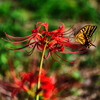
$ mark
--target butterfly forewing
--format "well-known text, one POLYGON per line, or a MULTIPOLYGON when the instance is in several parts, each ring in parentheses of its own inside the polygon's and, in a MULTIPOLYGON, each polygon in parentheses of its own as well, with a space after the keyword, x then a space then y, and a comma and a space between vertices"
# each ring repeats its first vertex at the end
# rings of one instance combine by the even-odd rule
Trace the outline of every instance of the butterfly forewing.
POLYGON ((92 36, 97 27, 98 26, 92 26, 88 25, 90 26, 86 26, 87 32, 86 33, 86 37, 90 39, 92 36))

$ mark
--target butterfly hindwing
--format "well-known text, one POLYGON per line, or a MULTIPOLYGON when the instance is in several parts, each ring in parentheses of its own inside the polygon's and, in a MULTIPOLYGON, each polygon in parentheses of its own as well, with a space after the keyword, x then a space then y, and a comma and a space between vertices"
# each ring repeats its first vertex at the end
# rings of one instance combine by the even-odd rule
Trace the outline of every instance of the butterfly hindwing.
POLYGON ((80 44, 84 44, 85 43, 84 34, 80 34, 83 32, 81 32, 82 30, 77 34, 76 34, 75 38, 77 42, 82 43, 80 44))

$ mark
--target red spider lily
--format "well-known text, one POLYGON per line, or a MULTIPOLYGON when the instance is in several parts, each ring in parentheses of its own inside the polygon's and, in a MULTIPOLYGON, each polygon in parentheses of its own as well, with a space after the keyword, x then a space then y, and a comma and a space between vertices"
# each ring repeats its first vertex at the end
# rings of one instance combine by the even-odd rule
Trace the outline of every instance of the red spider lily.
MULTIPOLYGON (((51 77, 46 76, 45 71, 44 73, 43 69, 40 77, 41 86, 40 89, 36 91, 36 94, 41 94, 42 95, 44 99, 49 99, 53 97, 54 89, 54 84, 55 84, 53 80, 55 80, 51 77)), ((24 81, 28 81, 30 85, 29 87, 31 88, 35 87, 35 86, 38 82, 38 76, 36 73, 35 75, 32 73, 22 73, 24 72, 20 73, 20 74, 22 78, 21 77, 22 81, 26 82, 24 81)))
POLYGON ((33 91, 33 87, 34 89, 38 81, 38 75, 36 74, 30 73, 32 72, 28 73, 26 73, 22 72, 18 74, 21 76, 21 79, 19 79, 14 76, 13 75, 15 82, 16 83, 12 84, 6 82, 0 81, 0 86, 5 89, 12 92, 12 97, 14 97, 16 93, 20 91, 22 89, 30 94, 30 95, 34 96, 38 94, 40 94, 43 98, 43 100, 48 100, 46 99, 55 100, 59 100, 56 98, 62 98, 67 97, 72 95, 72 93, 70 91, 72 88, 81 86, 80 82, 78 81, 80 80, 77 80, 70 76, 64 75, 66 74, 57 77, 56 82, 54 77, 50 77, 46 76, 46 73, 44 71, 43 69, 41 76, 41 86, 39 90, 33 91), (22 88, 27 86, 24 84, 27 82, 28 82, 29 84, 29 88, 25 89, 22 88), (16 80, 17 78, 17 82, 16 80), (31 90, 31 94, 30 93, 31 90))
POLYGON ((36 46, 38 50, 42 51, 44 49, 44 45, 47 44, 46 50, 48 50, 48 55, 44 57, 47 58, 49 57, 51 53, 55 52, 68 53, 77 53, 81 52, 79 50, 83 48, 84 46, 80 44, 76 44, 75 42, 71 42, 71 39, 67 36, 70 32, 69 31, 65 29, 65 27, 63 23, 59 23, 62 25, 59 27, 57 27, 59 28, 53 31, 48 31, 48 23, 45 22, 45 23, 38 22, 37 24, 36 22, 35 29, 32 30, 32 34, 28 36, 22 37, 17 37, 8 35, 6 32, 4 32, 7 38, 6 41, 10 42, 16 45, 21 46, 21 47, 14 49, 15 48, 10 48, 10 50, 20 51, 21 50, 26 50, 30 48, 32 48, 32 50, 28 53, 31 54, 35 48, 36 46), (77 51, 75 52, 68 51, 68 48, 74 49, 77 51), (25 44, 20 44, 23 43, 25 44), (26 42, 28 43, 25 43, 26 42))
POLYGON ((38 73, 35 73, 35 74, 31 72, 26 73, 24 72, 20 72, 19 75, 21 77, 19 80, 16 76, 14 70, 11 65, 11 73, 14 80, 14 83, 10 83, 12 84, 6 82, 0 81, 0 86, 4 89, 13 93, 11 95, 12 99, 15 95, 15 94, 21 90, 23 90, 29 94, 30 96, 34 97, 38 94, 42 96, 44 99, 45 100, 46 98, 46 100, 48 99, 55 100, 57 99, 53 98, 54 90, 55 89, 54 84, 55 84, 54 81, 53 77, 51 77, 47 76, 44 70, 43 69, 40 77, 41 86, 39 90, 36 90, 37 85, 38 81, 38 77, 39 77, 38 73))

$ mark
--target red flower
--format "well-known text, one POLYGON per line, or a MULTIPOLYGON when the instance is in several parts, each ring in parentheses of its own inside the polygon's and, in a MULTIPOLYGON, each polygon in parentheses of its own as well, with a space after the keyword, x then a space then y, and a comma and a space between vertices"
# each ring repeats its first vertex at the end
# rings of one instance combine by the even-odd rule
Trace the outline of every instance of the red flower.
POLYGON ((11 68, 11 73, 14 80, 14 83, 10 83, 12 84, 6 82, 0 81, 0 84, 2 84, 2 87, 7 90, 10 90, 12 93, 12 95, 10 96, 14 97, 16 93, 20 91, 20 90, 24 90, 25 91, 30 95, 34 97, 35 96, 38 94, 41 94, 39 95, 43 96, 44 99, 51 99, 53 97, 54 89, 55 88, 54 85, 55 83, 53 77, 51 77, 47 76, 44 70, 43 69, 40 77, 40 79, 41 85, 39 90, 36 90, 38 81, 38 77, 39 77, 38 73, 35 73, 35 74, 31 72, 26 73, 22 72, 19 73, 20 78, 19 80, 16 76, 13 68, 11 68), (9 88, 6 87, 10 86, 9 87, 9 88), (26 84, 27 83, 29 84, 26 84))
MULTIPOLYGON (((52 98, 54 91, 54 87, 55 89, 54 84, 55 84, 52 77, 50 77, 46 76, 46 74, 43 69, 40 77, 41 86, 40 89, 36 91, 36 94, 40 94, 39 93, 43 96, 44 99, 48 99, 52 98)), ((21 73, 19 74, 23 77, 21 78, 23 83, 24 80, 24 82, 27 81, 29 82, 30 86, 28 87, 32 88, 35 87, 38 82, 38 74, 35 74, 35 75, 32 73, 21 73)))
POLYGON ((80 44, 76 44, 75 42, 71 42, 71 38, 70 40, 69 36, 67 36, 69 32, 68 31, 67 29, 66 31, 64 24, 62 23, 59 24, 63 24, 59 27, 57 28, 59 29, 52 31, 48 31, 48 23, 45 22, 45 23, 38 22, 37 24, 36 22, 35 29, 32 30, 32 34, 28 36, 22 37, 16 37, 8 35, 5 31, 5 34, 7 38, 6 42, 7 41, 10 42, 16 45, 21 46, 21 47, 14 49, 15 48, 10 48, 10 50, 16 50, 14 51, 21 50, 26 50, 30 48, 32 48, 32 49, 29 53, 30 55, 37 46, 38 51, 39 50, 42 51, 44 47, 45 44, 47 44, 46 50, 48 50, 48 55, 44 57, 47 58, 49 57, 51 53, 55 52, 68 53, 77 53, 81 52, 79 50, 84 47, 84 46, 80 44), (75 52, 68 51, 68 48, 74 49, 77 51, 75 52), (26 41, 28 42, 25 44, 19 44, 22 43, 26 42, 26 41))
POLYGON ((0 82, 0 86, 6 90, 11 91, 12 93, 12 97, 14 97, 16 93, 20 91, 21 89, 25 91, 34 97, 35 96, 38 94, 42 96, 43 98, 43 100, 47 100, 48 99, 53 100, 57 100, 57 98, 62 98, 67 97, 73 95, 70 91, 72 88, 81 86, 81 82, 80 84, 79 80, 76 79, 70 76, 67 76, 66 74, 58 76, 55 82, 55 78, 53 77, 51 77, 47 76, 44 70, 42 70, 42 73, 40 79, 41 85, 40 89, 36 90, 33 88, 36 88, 38 81, 38 74, 34 73, 36 74, 30 73, 32 72, 28 73, 24 73, 24 72, 19 73, 19 74, 21 78, 22 79, 19 79, 14 75, 13 70, 11 72, 14 79, 14 83, 12 84, 13 83, 9 83, 1 81, 0 82), (30 83, 26 85, 25 84, 26 82, 30 83))

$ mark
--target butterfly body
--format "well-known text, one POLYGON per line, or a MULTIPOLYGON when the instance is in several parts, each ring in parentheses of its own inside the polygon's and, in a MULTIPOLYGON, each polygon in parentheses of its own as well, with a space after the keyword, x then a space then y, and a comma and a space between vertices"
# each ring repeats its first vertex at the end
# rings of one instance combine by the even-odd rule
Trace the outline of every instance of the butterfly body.
POLYGON ((87 47, 88 48, 91 46, 96 46, 91 43, 93 33, 94 33, 97 28, 97 26, 85 25, 87 26, 82 27, 78 32, 74 34, 74 37, 77 42, 87 47))

